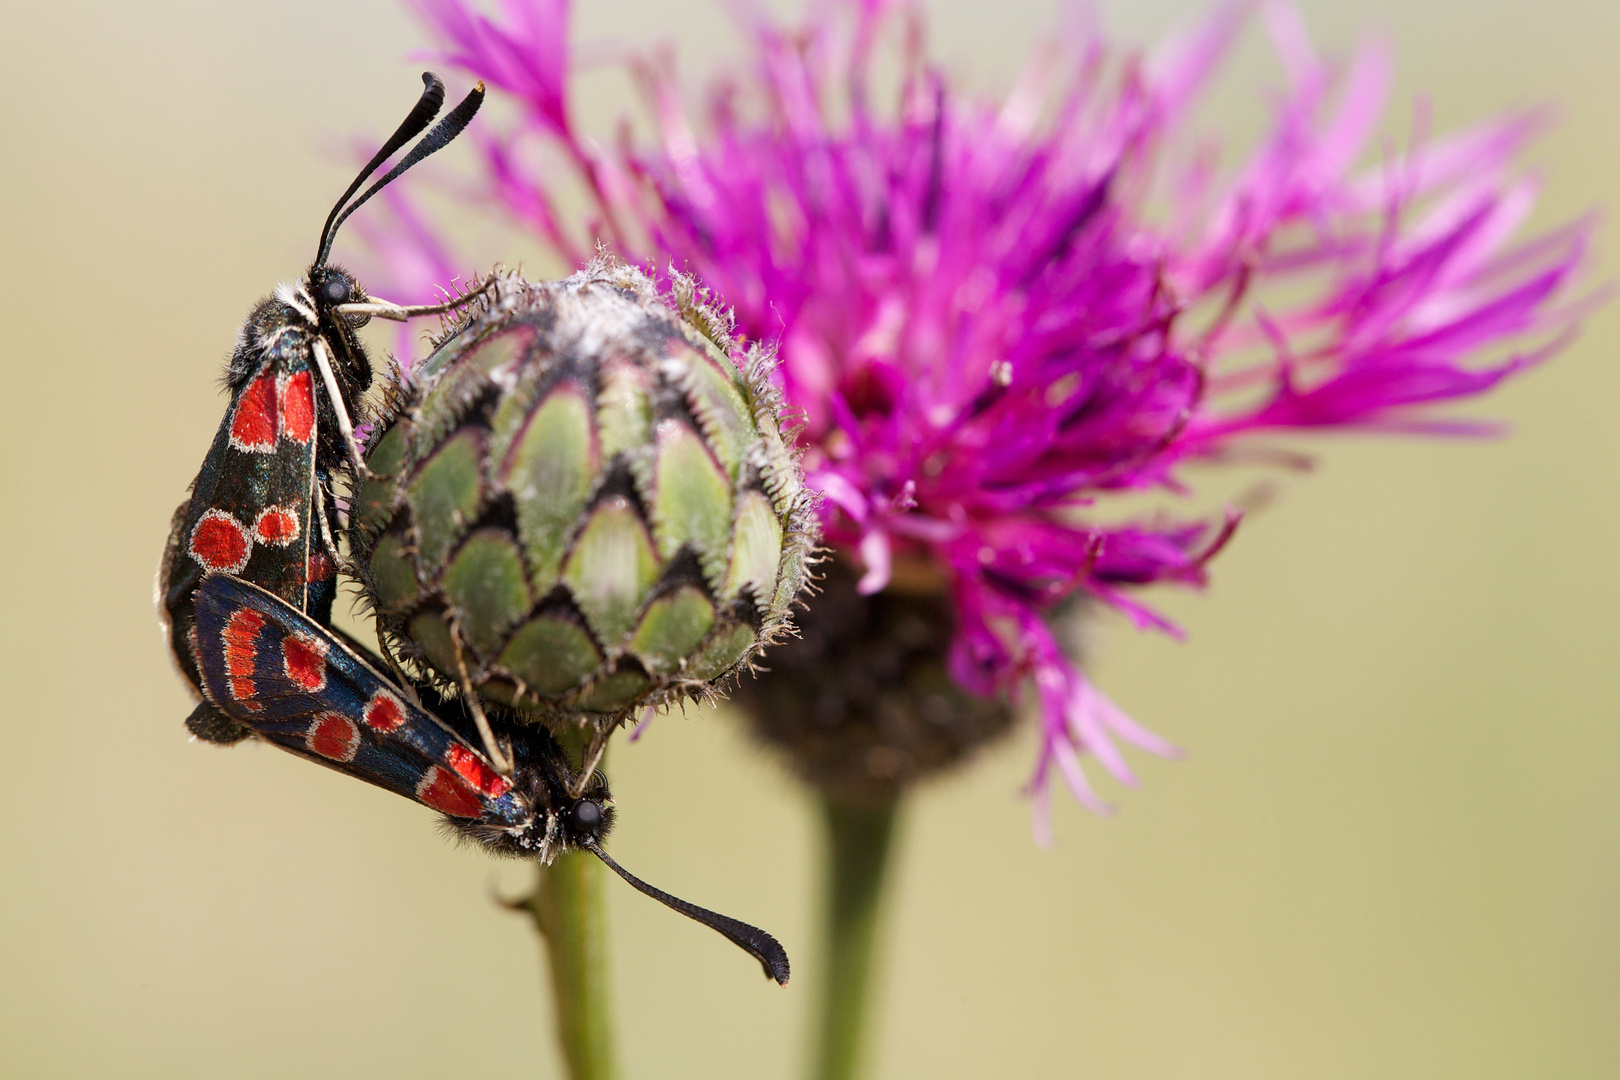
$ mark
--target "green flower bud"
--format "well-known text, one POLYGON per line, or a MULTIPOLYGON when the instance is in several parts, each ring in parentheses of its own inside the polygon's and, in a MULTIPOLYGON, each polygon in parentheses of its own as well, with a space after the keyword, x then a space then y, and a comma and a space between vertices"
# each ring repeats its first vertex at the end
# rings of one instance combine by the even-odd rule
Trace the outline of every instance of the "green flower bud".
POLYGON ((690 279, 677 279, 671 308, 644 273, 620 263, 602 260, 561 283, 531 283, 502 274, 396 395, 367 459, 375 478, 357 485, 351 517, 351 545, 380 624, 406 658, 447 682, 466 680, 485 698, 539 712, 616 715, 679 697, 703 696, 786 632, 816 538, 812 496, 780 429, 780 396, 768 381, 769 361, 755 348, 736 366, 728 318, 703 302, 690 279))

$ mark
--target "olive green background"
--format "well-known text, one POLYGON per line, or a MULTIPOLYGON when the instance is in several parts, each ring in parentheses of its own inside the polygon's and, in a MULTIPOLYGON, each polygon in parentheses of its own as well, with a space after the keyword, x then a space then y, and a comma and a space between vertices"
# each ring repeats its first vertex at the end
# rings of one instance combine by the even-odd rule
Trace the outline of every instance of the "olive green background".
MULTIPOLYGON (((1146 782, 1106 821, 1057 798, 1055 850, 1035 849, 1020 789, 1033 747, 1027 736, 915 800, 898 873, 876 1075, 884 1077, 1335 1078, 1609 1077, 1620 1073, 1620 500, 1620 308, 1607 309, 1567 353, 1472 411, 1511 419, 1512 438, 1485 443, 1343 438, 1320 442, 1314 475, 1276 477, 1275 498, 1219 560, 1207 595, 1160 597, 1191 634, 1185 645, 1099 621, 1095 678, 1138 719, 1191 749, 1183 763, 1137 759, 1146 782)), ((347 180, 346 137, 389 128, 415 96, 419 29, 392 3, 7 3, 0 10, 0 244, 3 747, 0 790, 0 1075, 7 1077, 559 1076, 532 931, 490 899, 525 885, 524 870, 449 844, 426 811, 268 748, 189 745, 180 724, 190 702, 164 656, 149 593, 165 529, 223 411, 216 378, 236 325, 254 300, 304 267, 330 200, 347 180)), ((794 1077, 814 980, 812 873, 816 839, 805 800, 721 713, 664 718, 611 760, 622 824, 611 845, 625 864, 664 888, 768 927, 788 945, 799 973, 784 991, 712 934, 612 883, 613 952, 628 1077, 794 1077)), ((1431 94, 1437 129, 1525 103, 1552 103, 1562 122, 1531 159, 1547 180, 1541 223, 1609 206, 1620 191, 1620 9, 1598 0, 1315 1, 1303 6, 1317 41, 1341 55, 1364 30, 1382 28, 1397 50, 1399 83, 1388 134, 1404 138, 1414 94, 1431 94)), ((1004 87, 1053 14, 1050 6, 934 4, 939 51, 980 87, 1004 87)), ((674 36, 691 71, 724 57, 733 43, 719 5, 590 4, 580 35, 674 36)), ((1232 132, 1252 136, 1277 73, 1256 31, 1209 113, 1232 132)), ((1102 10, 1118 37, 1145 42, 1198 4, 1112 0, 1102 10)), ((629 96, 593 74, 586 121, 603 133, 629 96)), ((479 258, 522 258, 523 246, 468 227, 479 258)))

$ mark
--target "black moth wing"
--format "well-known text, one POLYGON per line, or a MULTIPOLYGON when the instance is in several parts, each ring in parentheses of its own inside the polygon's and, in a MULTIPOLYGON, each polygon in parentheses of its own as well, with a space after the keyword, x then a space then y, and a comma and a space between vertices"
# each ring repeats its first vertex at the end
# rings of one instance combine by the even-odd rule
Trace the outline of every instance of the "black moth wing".
MULTIPOLYGON (((333 206, 322 230, 316 258, 300 283, 278 287, 274 296, 258 305, 243 327, 226 373, 233 400, 188 498, 175 515, 156 583, 160 616, 177 667, 202 697, 202 675, 190 641, 195 633, 194 593, 206 573, 240 575, 263 586, 322 625, 329 625, 337 565, 332 508, 320 499, 346 455, 359 462, 352 431, 353 399, 371 384, 371 364, 353 330, 364 320, 343 307, 368 302, 365 292, 347 272, 327 261, 336 232, 346 217, 394 179, 456 138, 479 110, 485 93, 481 83, 367 191, 350 201, 367 177, 430 123, 442 105, 445 87, 434 74, 423 72, 424 90, 416 105, 333 206)), ((191 732, 211 742, 232 743, 254 732, 205 699, 186 721, 191 732)))
MULTIPOLYGON (((313 331, 293 306, 275 298, 262 304, 248 320, 228 373, 233 397, 186 503, 176 512, 159 577, 158 590, 170 646, 180 670, 200 693, 202 681, 189 641, 195 620, 193 594, 206 573, 238 574, 256 582, 323 623, 329 622, 336 581, 336 560, 326 538, 334 534, 331 510, 321 492, 330 479, 319 465, 322 397, 313 360, 313 331)), ((210 741, 234 741, 249 734, 203 703, 188 726, 210 741)))
POLYGON ((356 648, 267 590, 224 573, 205 576, 195 595, 197 657, 209 699, 229 716, 280 747, 443 812, 462 834, 501 854, 536 857, 544 861, 567 847, 585 847, 638 890, 717 931, 758 959, 768 977, 785 985, 790 973, 788 957, 775 937, 748 924, 684 901, 645 883, 618 865, 599 846, 613 822, 605 784, 596 778, 581 795, 569 795, 569 767, 553 738, 536 728, 513 734, 514 778, 508 782, 470 742, 440 718, 416 706, 356 648))
POLYGON ((415 706, 397 685, 336 634, 269 591, 230 575, 210 574, 195 591, 196 653, 208 699, 227 716, 279 747, 411 799, 449 816, 498 830, 526 831, 547 814, 494 768, 483 754, 441 719, 415 706))

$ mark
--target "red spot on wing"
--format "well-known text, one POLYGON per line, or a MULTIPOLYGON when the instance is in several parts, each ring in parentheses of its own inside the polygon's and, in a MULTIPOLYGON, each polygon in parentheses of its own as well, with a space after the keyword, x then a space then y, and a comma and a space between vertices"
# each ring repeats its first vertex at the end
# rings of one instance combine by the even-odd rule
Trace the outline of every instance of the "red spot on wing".
POLYGON ((253 700, 256 696, 256 688, 253 678, 257 649, 256 636, 265 623, 264 615, 243 606, 231 613, 221 633, 228 688, 232 697, 256 710, 260 704, 253 700))
POLYGON ((335 567, 333 561, 323 549, 317 548, 309 556, 306 563, 306 582, 319 582, 329 580, 335 577, 335 567))
POLYGON ((498 797, 510 790, 511 785, 481 757, 469 749, 458 744, 452 744, 446 754, 447 763, 478 792, 490 797, 498 797))
POLYGON ((251 453, 274 453, 278 428, 277 389, 275 376, 265 373, 253 379, 239 395, 231 422, 231 443, 239 450, 251 453))
POLYGON ((261 543, 284 548, 300 536, 300 521, 296 514, 282 507, 271 507, 260 514, 254 526, 254 536, 261 543))
POLYGON ((313 716, 306 734, 306 744, 310 751, 330 760, 345 763, 353 761, 360 743, 360 730, 352 720, 336 712, 324 711, 313 716))
POLYGON ((246 565, 251 554, 253 540, 241 523, 228 513, 217 509, 210 509, 204 513, 194 528, 188 544, 188 551, 206 570, 231 573, 240 572, 246 565))
POLYGON ((452 816, 472 818, 480 815, 483 805, 479 796, 454 773, 438 766, 431 766, 416 787, 416 796, 419 801, 436 810, 452 816))
POLYGON ((308 444, 314 431, 315 413, 312 372, 306 370, 292 374, 284 382, 280 398, 282 430, 287 438, 301 445, 308 444))
POLYGON ((380 689, 369 700, 363 712, 363 719, 366 725, 380 732, 391 732, 400 728, 405 723, 405 713, 403 705, 395 696, 380 689))
POLYGON ((282 640, 282 649, 284 669, 288 678, 306 691, 315 692, 322 690, 326 684, 325 658, 326 646, 322 643, 304 635, 290 635, 282 640))

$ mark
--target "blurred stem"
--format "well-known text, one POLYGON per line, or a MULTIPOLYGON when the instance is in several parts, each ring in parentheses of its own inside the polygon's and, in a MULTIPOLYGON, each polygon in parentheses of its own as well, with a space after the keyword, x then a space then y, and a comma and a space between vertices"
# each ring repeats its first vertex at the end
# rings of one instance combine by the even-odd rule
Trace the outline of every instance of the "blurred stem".
POLYGON ((888 875, 889 854, 899 805, 897 800, 872 807, 847 805, 824 796, 820 797, 827 842, 825 867, 823 969, 816 1042, 810 1073, 811 1080, 854 1080, 860 1075, 868 1045, 873 958, 883 891, 888 875))
MULTIPOLYGON (((519 905, 532 916, 545 942, 550 973, 556 1030, 571 1080, 615 1080, 620 1075, 615 1053, 614 1026, 609 983, 608 930, 604 885, 605 868, 591 853, 580 851, 561 855, 548 867, 540 868, 537 890, 519 905)), ((583 752, 584 738, 558 738, 576 762, 583 752)))

